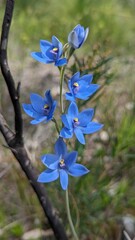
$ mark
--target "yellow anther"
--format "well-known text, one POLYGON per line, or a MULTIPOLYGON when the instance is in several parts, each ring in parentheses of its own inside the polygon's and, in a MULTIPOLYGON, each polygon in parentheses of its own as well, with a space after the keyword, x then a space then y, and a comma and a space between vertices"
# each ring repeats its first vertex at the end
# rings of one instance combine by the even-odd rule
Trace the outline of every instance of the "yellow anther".
POLYGON ((73 86, 78 87, 79 85, 76 81, 73 85, 73 86))
POLYGON ((53 51, 56 52, 58 51, 58 48, 54 47, 56 48, 53 48, 53 51))
POLYGON ((74 118, 74 122, 78 122, 78 118, 74 118))
POLYGON ((60 165, 61 167, 65 165, 65 163, 64 159, 61 159, 60 161, 60 165))
POLYGON ((47 105, 46 103, 44 106, 44 109, 48 109, 49 107, 48 103, 47 105))

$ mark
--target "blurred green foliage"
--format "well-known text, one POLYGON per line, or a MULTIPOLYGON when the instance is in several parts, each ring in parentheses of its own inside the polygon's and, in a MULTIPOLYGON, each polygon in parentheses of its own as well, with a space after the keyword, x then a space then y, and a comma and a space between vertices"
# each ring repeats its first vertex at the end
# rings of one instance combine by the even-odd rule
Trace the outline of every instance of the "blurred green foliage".
MULTIPOLYGON (((134 18, 135 6, 135 2, 131 0, 100 0, 71 0, 60 1, 56 0, 25 0, 16 2, 11 34, 10 33, 9 51, 11 55, 11 59, 18 58, 19 53, 22 57, 22 63, 31 51, 39 49, 39 39, 46 39, 50 40, 52 35, 55 35, 64 42, 67 41, 67 35, 77 23, 90 27, 90 32, 88 40, 79 53, 75 54, 70 69, 67 70, 65 82, 75 72, 80 70, 82 75, 90 72, 94 73, 94 78, 93 82, 98 82, 101 86, 98 92, 89 100, 85 102, 79 101, 80 107, 96 107, 96 116, 99 121, 104 123, 104 128, 102 132, 91 137, 87 136, 87 144, 85 147, 71 139, 71 146, 78 150, 79 154, 79 161, 84 163, 91 170, 90 174, 81 178, 74 179, 70 178, 70 187, 71 209, 74 221, 80 236, 89 237, 94 240, 116 240, 118 235, 121 230, 119 223, 124 215, 129 214, 135 215, 135 203, 134 184, 135 178, 134 174, 135 170, 134 162, 135 156, 134 142, 135 136, 135 106, 134 102, 135 98, 134 91, 134 61, 133 55, 135 51, 134 45, 135 33, 135 23, 134 18), (16 52, 15 46, 18 45, 19 52, 16 52)), ((49 226, 45 220, 41 209, 38 202, 25 177, 12 158, 7 161, 9 165, 13 161, 11 170, 2 179, 0 187, 0 227, 4 232, 2 236, 3 240, 20 238, 25 230, 38 227, 47 229, 49 226), (8 232, 5 236, 5 226, 8 226, 8 232), (9 225, 15 221, 15 225, 9 225)), ((64 219, 64 225, 68 228, 64 202, 65 198, 64 193, 61 189, 58 181, 45 186, 55 207, 59 212, 62 219, 64 219)), ((5 3, 3 0, 0 4, 0 21, 2 21, 3 11, 5 3)), ((39 162, 35 164, 40 173, 44 167, 39 162)), ((49 152, 54 146, 49 146, 50 149, 43 149, 43 153, 49 152)))
MULTIPOLYGON (((13 33, 15 38, 16 38, 21 42, 24 47, 24 49, 32 47, 36 47, 38 51, 38 43, 39 39, 50 39, 52 35, 56 35, 59 38, 64 42, 66 41, 67 35, 75 25, 79 23, 85 26, 89 26, 91 31, 88 41, 92 44, 98 41, 98 42, 102 43, 104 47, 112 45, 119 53, 121 49, 125 48, 126 52, 133 51, 134 40, 135 36, 135 30, 134 17, 135 5, 134 1, 130 0, 112 0, 108 1, 104 0, 97 1, 99 0, 73 0, 71 1, 65 0, 63 4, 63 0, 58 1, 54 0, 42 0, 38 1, 34 0, 27 1, 27 0, 17 1, 16 3, 13 24, 12 26, 14 30, 13 33)), ((2 16, 4 3, 1 3, 2 6, 0 12, 2 16)), ((90 45, 85 48, 89 49, 90 45)))

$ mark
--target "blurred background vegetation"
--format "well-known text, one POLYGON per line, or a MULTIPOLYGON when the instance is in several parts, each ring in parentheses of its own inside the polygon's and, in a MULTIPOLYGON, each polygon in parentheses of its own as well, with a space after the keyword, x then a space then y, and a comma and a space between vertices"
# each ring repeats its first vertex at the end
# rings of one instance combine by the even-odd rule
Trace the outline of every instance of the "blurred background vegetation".
MULTIPOLYGON (((22 1, 16 1, 13 20, 9 40, 9 63, 16 82, 21 81, 21 102, 29 102, 29 93, 33 91, 43 94, 46 89, 51 88, 54 97, 58 98, 58 91, 59 73, 53 65, 43 65, 30 58, 30 51, 39 51, 39 40, 44 39, 51 40, 51 36, 55 34, 64 44, 67 40, 68 33, 79 23, 85 27, 89 26, 90 32, 88 39, 82 48, 76 51, 76 54, 70 62, 70 67, 66 73, 66 77, 68 78, 79 69, 82 73, 94 73, 94 82, 101 84, 101 89, 88 101, 85 104, 80 101, 80 108, 87 107, 96 107, 95 119, 105 124, 101 132, 90 136, 86 136, 87 143, 84 148, 73 139, 72 144, 79 153, 79 161, 86 165, 91 170, 90 174, 84 177, 76 179, 70 178, 70 193, 71 209, 74 221, 80 237, 80 239, 99 240, 122 240, 122 231, 125 227, 132 239, 135 235, 135 142, 135 86, 134 82, 135 70, 135 1, 133 0, 82 0, 63 1, 59 0, 24 0, 22 1), (76 64, 74 60, 78 60, 76 64)), ((2 146, 4 140, 0 137, 0 239, 4 240, 21 239, 25 240, 30 239, 53 239, 47 223, 44 218, 43 214, 35 195, 16 161, 8 150, 2 146), (41 229, 45 230, 46 237, 43 237, 44 233, 41 229)), ((33 163, 41 172, 43 168, 39 158, 43 153, 52 152, 54 142, 57 136, 54 132, 54 127, 51 122, 47 125, 33 126, 29 124, 29 117, 23 113, 24 123, 24 135, 26 146, 32 159, 33 163)), ((60 190, 59 182, 44 185, 45 186, 54 205, 64 222, 65 227, 69 231, 65 210, 64 197, 64 192, 60 190)), ((0 107, 10 126, 13 127, 13 111, 5 85, 2 77, 0 74, 0 107)), ((4 13, 5 1, 0 0, 0 20, 1 24, 4 13)), ((60 117, 58 111, 56 118, 60 117)))

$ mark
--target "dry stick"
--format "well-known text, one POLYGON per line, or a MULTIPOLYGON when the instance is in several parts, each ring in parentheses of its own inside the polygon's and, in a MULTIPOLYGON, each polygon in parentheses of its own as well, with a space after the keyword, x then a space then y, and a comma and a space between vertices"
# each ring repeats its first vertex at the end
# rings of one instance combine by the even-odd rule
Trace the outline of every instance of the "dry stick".
POLYGON ((0 50, 0 64, 2 73, 5 80, 14 109, 15 119, 15 133, 10 129, 2 114, 0 112, 0 130, 5 139, 6 143, 8 144, 9 148, 19 163, 21 167, 28 179, 38 198, 42 208, 54 232, 56 239, 61 240, 66 240, 68 239, 63 226, 58 217, 48 197, 45 189, 43 184, 37 182, 37 174, 36 170, 32 165, 29 157, 23 143, 23 124, 20 104, 19 101, 19 96, 20 82, 16 89, 15 85, 14 80, 11 74, 10 69, 8 64, 7 53, 8 36, 14 7, 14 0, 7 0, 6 5, 5 13, 3 22, 1 39, 0 50))
POLYGON ((14 0, 7 0, 7 1, 4 18, 2 28, 1 40, 0 49, 0 60, 1 70, 7 86, 12 103, 14 108, 15 118, 15 130, 17 141, 21 144, 23 140, 22 139, 23 126, 22 121, 21 109, 19 101, 19 93, 18 88, 19 90, 18 86, 16 90, 14 80, 13 78, 8 65, 7 52, 8 37, 13 13, 14 5, 14 0))
POLYGON ((126 231, 124 230, 123 232, 125 237, 126 237, 127 240, 131 240, 131 239, 126 231))

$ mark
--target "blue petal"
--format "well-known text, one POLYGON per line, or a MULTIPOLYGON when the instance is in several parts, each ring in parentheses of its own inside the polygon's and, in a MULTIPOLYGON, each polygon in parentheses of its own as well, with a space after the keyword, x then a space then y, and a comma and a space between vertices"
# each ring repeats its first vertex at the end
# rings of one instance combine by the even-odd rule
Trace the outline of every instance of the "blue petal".
POLYGON ((37 180, 39 182, 46 183, 54 181, 57 179, 58 179, 59 175, 59 174, 58 170, 55 170, 53 171, 49 169, 46 170, 40 174, 37 180))
POLYGON ((44 121, 46 122, 47 118, 48 117, 44 116, 42 117, 38 118, 40 119, 35 119, 30 122, 30 123, 34 125, 37 124, 38 124, 44 121))
POLYGON ((82 46, 85 41, 87 37, 89 32, 89 28, 86 28, 86 30, 84 30, 84 26, 83 28, 79 23, 74 29, 74 30, 76 33, 78 37, 79 44, 78 48, 82 46))
POLYGON ((59 157, 57 155, 53 154, 46 154, 42 156, 41 155, 41 160, 45 166, 52 170, 54 170, 58 168, 59 157))
POLYGON ((89 93, 89 97, 90 96, 96 92, 100 87, 98 84, 91 84, 88 89, 89 93))
POLYGON ((49 90, 48 89, 45 93, 45 99, 49 105, 53 103, 53 99, 51 95, 51 91, 49 90))
POLYGON ((44 113, 44 100, 40 95, 33 93, 31 95, 30 93, 30 98, 32 106, 34 109, 34 110, 43 115, 44 113))
POLYGON ((41 52, 32 52, 31 55, 34 59, 42 63, 46 63, 45 64, 54 62, 54 60, 51 60, 46 57, 47 58, 43 57, 43 56, 41 52))
POLYGON ((78 81, 77 81, 79 85, 79 87, 84 87, 86 90, 90 85, 91 84, 87 81, 85 80, 87 79, 80 79, 82 78, 78 79, 78 81))
POLYGON ((78 118, 80 123, 80 126, 85 126, 90 122, 93 117, 94 113, 94 109, 87 109, 78 114, 78 118))
POLYGON ((49 62, 54 60, 53 59, 53 58, 49 56, 48 52, 49 53, 50 53, 51 47, 52 46, 45 46, 41 44, 40 43, 41 52, 43 59, 46 59, 46 63, 48 63, 49 60, 49 62))
POLYGON ((75 163, 77 158, 78 152, 76 151, 72 151, 74 152, 68 153, 64 156, 65 163, 67 167, 69 167, 74 163, 75 163))
POLYGON ((52 36, 52 42, 53 46, 58 47, 59 45, 59 41, 57 37, 56 36, 52 36))
POLYGON ((39 117, 39 113, 36 112, 33 108, 31 104, 22 104, 22 106, 26 114, 30 115, 29 116, 34 118, 39 117))
POLYGON ((54 101, 48 116, 47 117, 48 121, 52 119, 54 114, 54 112, 56 108, 57 103, 58 102, 54 101))
POLYGON ((89 91, 94 92, 101 87, 99 86, 101 85, 95 84, 90 84, 89 89, 88 87, 89 91))
POLYGON ((74 31, 70 32, 70 34, 68 36, 68 41, 71 46, 75 49, 77 49, 79 47, 79 43, 77 33, 74 31))
POLYGON ((52 43, 48 41, 44 40, 40 40, 40 45, 41 51, 44 55, 46 52, 46 50, 52 46, 52 43))
POLYGON ((100 130, 104 125, 96 122, 91 122, 86 126, 88 127, 82 128, 82 132, 85 134, 91 134, 100 130))
POLYGON ((61 137, 59 137, 55 144, 55 152, 58 156, 62 156, 60 155, 64 156, 67 152, 67 147, 65 143, 61 137))
POLYGON ((72 119, 77 117, 78 115, 78 108, 76 104, 77 103, 72 102, 71 103, 68 109, 68 114, 72 119))
POLYGON ((67 59, 66 58, 62 58, 60 59, 59 59, 55 62, 55 66, 62 66, 66 64, 67 64, 67 59))
POLYGON ((94 93, 100 86, 97 84, 90 84, 84 81, 85 80, 80 81, 81 80, 78 81, 79 85, 79 92, 78 90, 79 94, 84 94, 84 93, 88 95, 90 95, 94 93))
POLYGON ((62 169, 61 169, 59 173, 60 173, 60 180, 61 186, 63 190, 66 190, 68 186, 68 175, 66 171, 62 169))
POLYGON ((64 138, 72 138, 73 134, 73 131, 68 129, 65 127, 61 129, 63 130, 60 131, 60 136, 64 138))
POLYGON ((56 36, 52 36, 52 42, 53 46, 59 48, 61 46, 62 48, 62 44, 56 36))
MULTIPOLYGON (((73 85, 76 81, 77 83, 80 75, 80 72, 78 72, 74 74, 71 79, 70 78, 68 82, 68 86, 70 93, 70 94, 74 96, 73 85)), ((69 94, 68 92, 67 94, 69 94)), ((69 98, 69 100, 70 100, 70 99, 69 98)), ((75 99, 74 98, 74 100, 75 100, 75 99)))
POLYGON ((99 87, 99 85, 95 84, 91 84, 90 86, 84 85, 83 86, 81 82, 81 84, 79 90, 75 95, 75 97, 81 99, 85 100, 89 98, 87 97, 89 97, 97 91, 99 87))
POLYGON ((53 47, 51 48, 46 49, 46 51, 43 57, 46 58, 46 57, 50 60, 54 62, 56 61, 58 55, 59 54, 53 51, 53 47))
POLYGON ((92 84, 89 86, 81 85, 78 92, 75 94, 75 97, 81 99, 85 99, 83 100, 88 99, 88 97, 89 97, 97 91, 99 87, 100 86, 96 84, 92 84))
POLYGON ((23 109, 26 113, 27 114, 32 117, 33 117, 33 109, 31 105, 32 104, 27 104, 23 103, 22 105, 23 109))
POLYGON ((74 95, 73 88, 71 80, 69 80, 68 83, 68 87, 71 94, 72 95, 74 95))
POLYGON ((77 82, 80 76, 80 72, 76 72, 72 77, 70 80, 71 80, 71 85, 73 85, 75 81, 76 82, 77 82))
POLYGON ((72 120, 68 115, 64 114, 61 116, 61 119, 65 127, 69 129, 72 128, 72 120))
POLYGON ((90 86, 91 81, 92 83, 93 78, 93 74, 85 74, 87 75, 83 75, 79 80, 80 84, 82 82, 80 81, 84 81, 87 82, 90 86))
POLYGON ((81 26, 80 24, 77 24, 74 28, 75 32, 76 30, 78 34, 79 32, 79 30, 81 26))
POLYGON ((86 167, 80 164, 78 164, 74 163, 76 164, 72 165, 68 171, 68 173, 72 176, 77 177, 87 174, 89 171, 86 167))
POLYGON ((86 100, 89 98, 89 94, 87 92, 79 93, 79 92, 75 94, 75 97, 79 99, 86 100))
POLYGON ((72 101, 76 101, 75 100, 74 96, 70 93, 66 93, 65 96, 66 100, 72 101))
POLYGON ((52 46, 52 43, 46 40, 40 40, 40 44, 44 47, 45 46, 52 46))
POLYGON ((52 37, 52 42, 53 46, 58 48, 59 52, 58 50, 58 56, 59 58, 62 54, 62 48, 63 48, 62 44, 58 39, 57 37, 53 36, 52 37))
POLYGON ((78 34, 79 46, 79 47, 82 46, 83 42, 85 36, 84 27, 81 26, 78 30, 79 30, 78 34))
POLYGON ((89 30, 89 28, 86 28, 85 32, 85 36, 83 42, 83 44, 86 40, 88 36, 89 30))
POLYGON ((85 139, 83 134, 81 130, 81 128, 80 130, 77 126, 74 130, 74 132, 76 136, 76 137, 81 144, 85 144, 85 139))

